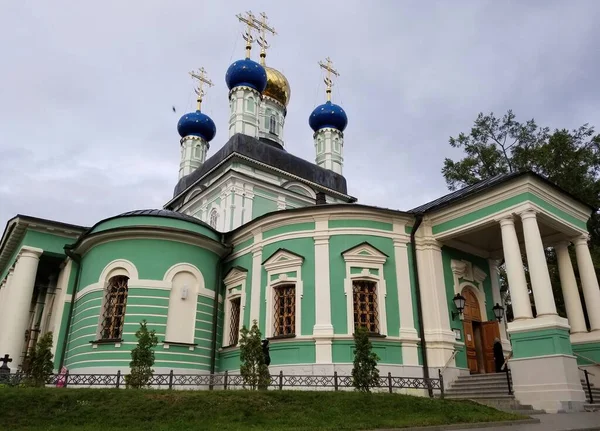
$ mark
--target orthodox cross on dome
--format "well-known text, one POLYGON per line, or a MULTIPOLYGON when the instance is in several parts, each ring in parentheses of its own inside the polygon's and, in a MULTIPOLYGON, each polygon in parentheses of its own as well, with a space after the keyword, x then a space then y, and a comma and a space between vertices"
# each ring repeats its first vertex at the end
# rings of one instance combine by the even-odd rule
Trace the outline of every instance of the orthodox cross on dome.
POLYGON ((206 75, 206 70, 202 67, 197 71, 193 71, 189 72, 192 78, 198 81, 197 87, 195 88, 195 92, 197 95, 197 110, 200 111, 201 107, 202 100, 205 93, 203 86, 205 83, 208 87, 212 87, 214 85, 206 75))
POLYGON ((338 71, 333 68, 331 59, 327 56, 325 64, 322 60, 318 62, 319 66, 327 72, 327 74, 324 80, 326 86, 327 101, 331 101, 331 93, 333 84, 332 75, 339 77, 340 75, 338 71))
POLYGON ((241 14, 237 14, 236 16, 240 22, 245 23, 247 26, 246 31, 242 34, 244 39, 246 42, 246 58, 250 58, 251 46, 254 41, 254 37, 252 34, 253 30, 260 31, 260 29, 257 24, 257 20, 251 11, 247 11, 245 17, 241 14))
POLYGON ((259 29, 260 34, 257 42, 261 48, 260 59, 261 65, 265 65, 266 50, 271 46, 266 39, 266 33, 268 32, 273 35, 277 34, 274 28, 268 25, 267 22, 268 17, 265 12, 260 13, 261 21, 257 20, 255 16, 253 19, 255 24, 259 29))

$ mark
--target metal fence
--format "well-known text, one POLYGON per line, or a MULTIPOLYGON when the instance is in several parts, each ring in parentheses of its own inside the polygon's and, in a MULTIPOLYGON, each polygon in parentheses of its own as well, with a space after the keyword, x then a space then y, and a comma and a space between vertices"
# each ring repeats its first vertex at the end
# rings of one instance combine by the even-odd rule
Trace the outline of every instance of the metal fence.
MULTIPOLYGON (((172 371, 168 374, 154 374, 148 382, 147 387, 158 389, 171 389, 182 387, 204 389, 219 389, 224 390, 249 387, 240 374, 230 374, 226 371, 222 374, 177 374, 172 371)), ((352 376, 340 375, 336 372, 332 375, 284 375, 282 371, 278 374, 271 375, 268 388, 280 390, 291 388, 303 388, 315 390, 321 388, 335 391, 354 388, 352 376)), ((51 374, 46 381, 47 386, 68 387, 89 387, 122 388, 126 387, 125 375, 119 371, 115 374, 51 374)), ((393 376, 389 372, 386 376, 380 378, 374 388, 387 391, 391 393, 403 389, 416 389, 427 390, 431 396, 435 392, 443 397, 444 393, 443 375, 439 374, 439 378, 400 377, 393 376)), ((26 382, 27 375, 19 373, 14 374, 0 374, 0 384, 5 384, 11 386, 18 386, 26 382)))

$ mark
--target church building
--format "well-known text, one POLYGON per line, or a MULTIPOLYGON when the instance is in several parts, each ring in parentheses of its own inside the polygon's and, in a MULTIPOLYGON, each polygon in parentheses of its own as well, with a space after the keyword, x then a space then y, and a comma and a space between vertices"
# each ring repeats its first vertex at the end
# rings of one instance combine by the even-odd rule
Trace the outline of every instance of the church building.
POLYGON ((267 35, 275 33, 263 14, 238 16, 246 27, 246 55, 229 66, 225 74, 229 105, 228 139, 216 143, 216 123, 200 109, 205 87, 213 85, 203 68, 191 74, 197 81, 197 110, 183 115, 176 126, 180 136, 180 166, 173 196, 161 209, 137 209, 102 220, 89 227, 18 214, 8 221, 0 240, 0 354, 12 357, 11 369, 17 370, 41 333, 53 332, 55 369, 67 368, 71 374, 128 372, 137 329, 144 318, 159 337, 154 368, 156 373, 208 374, 239 371, 239 331, 256 321, 264 337, 270 341, 271 373, 315 375, 349 374, 353 365, 353 332, 358 325, 368 327, 381 374, 409 377, 436 376, 441 368, 447 385, 460 375, 494 373, 493 340, 500 339, 511 370, 516 399, 548 411, 581 408, 585 401, 579 370, 600 362, 600 291, 588 245, 587 222, 594 209, 535 173, 523 172, 498 176, 411 209, 400 210, 362 205, 350 193, 343 171, 345 145, 353 145, 346 111, 332 100, 331 88, 338 74, 329 59, 320 63, 326 75, 326 100, 307 115, 314 146, 314 162, 293 155, 285 142, 285 123, 292 90, 286 76, 266 63, 267 35), (568 318, 558 316, 545 255, 545 248, 555 248, 568 318), (498 268, 505 267, 512 310, 511 321, 507 321, 498 268), (258 62, 251 59, 254 42, 261 46, 258 62), (569 249, 576 255, 578 275, 576 279, 569 249))

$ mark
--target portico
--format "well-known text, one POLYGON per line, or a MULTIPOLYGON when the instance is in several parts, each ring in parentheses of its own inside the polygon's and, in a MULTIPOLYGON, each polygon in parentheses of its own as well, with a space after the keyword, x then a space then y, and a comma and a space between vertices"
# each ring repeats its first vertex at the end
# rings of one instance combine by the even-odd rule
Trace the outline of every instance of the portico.
MULTIPOLYGON (((581 387, 578 366, 579 352, 584 351, 591 360, 595 359, 600 352, 600 291, 588 245, 586 224, 592 209, 533 174, 520 174, 472 192, 472 196, 461 198, 462 202, 443 206, 425 218, 432 237, 439 243, 489 260, 492 274, 503 264, 509 291, 512 316, 501 336, 504 346, 512 349, 512 357, 508 363, 512 372, 515 395, 520 402, 549 411, 576 410, 582 407, 585 398, 581 387), (555 250, 567 318, 558 315, 546 258, 546 248, 555 250), (583 303, 580 298, 575 273, 569 253, 569 246, 574 248, 583 292, 583 303), (588 332, 583 311, 586 309, 590 324, 588 332)), ((493 299, 503 305, 499 296, 498 279, 494 274, 493 299)), ((468 196, 469 190, 461 191, 468 196)))

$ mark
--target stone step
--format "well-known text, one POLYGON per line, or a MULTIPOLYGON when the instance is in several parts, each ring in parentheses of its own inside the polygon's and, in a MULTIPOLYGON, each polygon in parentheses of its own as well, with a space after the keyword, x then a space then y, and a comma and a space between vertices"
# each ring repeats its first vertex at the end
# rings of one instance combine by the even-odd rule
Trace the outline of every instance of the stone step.
MULTIPOLYGON (((581 381, 582 386, 583 386, 587 387, 587 383, 583 378, 581 381)), ((590 382, 590 386, 591 388, 595 388, 595 384, 590 382)))
POLYGON ((491 388, 500 388, 507 389, 508 386, 507 382, 494 382, 490 383, 482 382, 453 382, 450 386, 450 388, 480 388, 484 389, 491 388))
POLYGON ((593 412, 600 411, 600 403, 589 404, 588 402, 588 404, 584 404, 584 410, 589 412, 593 412))
POLYGON ((493 395, 480 393, 474 394, 449 394, 445 393, 445 398, 454 399, 478 399, 476 400, 483 399, 514 399, 514 395, 502 394, 497 395, 491 394, 493 395))
POLYGON ((507 384, 507 380, 505 376, 504 378, 484 379, 480 378, 460 379, 462 378, 457 379, 452 383, 454 384, 475 383, 485 384, 489 384, 502 383, 507 384))

